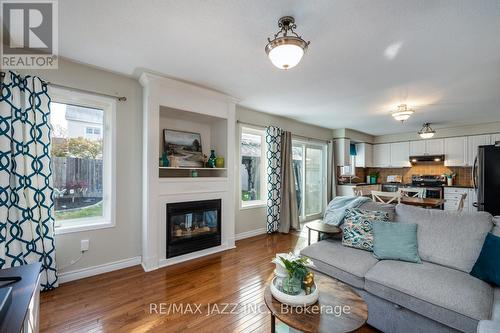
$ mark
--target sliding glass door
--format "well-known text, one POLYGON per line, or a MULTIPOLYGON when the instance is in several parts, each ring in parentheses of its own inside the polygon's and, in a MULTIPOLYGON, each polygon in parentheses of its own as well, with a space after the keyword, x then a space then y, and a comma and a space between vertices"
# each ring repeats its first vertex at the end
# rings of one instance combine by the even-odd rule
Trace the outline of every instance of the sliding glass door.
POLYGON ((321 218, 326 202, 326 164, 327 148, 326 144, 308 142, 297 140, 293 140, 293 167, 295 175, 295 185, 299 212, 301 221, 306 221, 321 218))

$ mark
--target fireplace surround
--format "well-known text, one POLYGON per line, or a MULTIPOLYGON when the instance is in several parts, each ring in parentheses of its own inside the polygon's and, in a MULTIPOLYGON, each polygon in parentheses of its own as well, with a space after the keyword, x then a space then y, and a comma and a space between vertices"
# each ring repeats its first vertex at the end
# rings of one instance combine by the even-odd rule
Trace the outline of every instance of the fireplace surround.
MULTIPOLYGON (((235 163, 236 141, 235 99, 215 91, 150 73, 143 72, 140 77, 140 82, 143 87, 144 106, 143 111, 143 190, 142 225, 142 265, 145 272, 234 248, 235 244, 234 226, 235 220, 235 163), (220 218, 220 244, 185 254, 167 255, 167 212, 166 205, 184 202, 200 201, 221 199, 220 218), (201 133, 203 145, 207 150, 215 149, 218 155, 225 158, 226 169, 222 171, 201 173, 196 177, 190 177, 190 173, 170 170, 166 176, 159 166, 159 159, 162 154, 163 128, 201 133)), ((200 231, 191 226, 191 233, 200 231)), ((189 217, 187 222, 191 223, 189 217)))
POLYGON ((205 249, 221 245, 221 199, 194 201, 174 203, 168 203, 166 206, 167 225, 166 230, 167 234, 166 251, 167 258, 173 257, 205 249))

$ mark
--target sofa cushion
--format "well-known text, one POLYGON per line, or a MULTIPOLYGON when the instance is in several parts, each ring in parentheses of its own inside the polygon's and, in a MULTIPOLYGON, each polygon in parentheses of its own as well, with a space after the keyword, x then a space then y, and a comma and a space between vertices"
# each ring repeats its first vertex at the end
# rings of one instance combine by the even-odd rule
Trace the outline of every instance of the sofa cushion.
POLYGON ((475 332, 479 320, 490 319, 493 297, 493 288, 488 284, 461 271, 426 262, 419 264, 388 260, 379 262, 365 274, 365 289, 375 295, 381 297, 422 315, 457 329, 469 332, 475 332))
POLYGON ((373 222, 373 233, 374 241, 373 250, 374 256, 378 259, 389 259, 405 261, 417 263, 421 263, 421 260, 418 254, 417 229, 417 224, 412 223, 373 222))
POLYGON ((483 212, 466 213, 451 211, 446 211, 420 208, 401 204, 396 205, 396 222, 417 223, 418 227, 417 233, 419 254, 422 260, 439 264, 448 267, 458 269, 465 272, 470 272, 480 252, 487 233, 493 228, 492 217, 489 213, 483 212))
POLYGON ((312 259, 317 271, 324 273, 357 288, 364 288, 364 277, 366 272, 376 264, 378 260, 374 258, 371 252, 344 246, 339 240, 328 240, 318 242, 307 247, 302 250, 301 254, 306 256, 312 259))
POLYGON ((500 287, 500 237, 489 233, 486 238, 479 256, 477 260, 470 273, 471 275, 480 279, 484 281, 495 285, 500 287))
POLYGON ((345 215, 344 222, 342 226, 343 235, 342 242, 343 245, 369 251, 373 251, 373 231, 372 224, 376 221, 389 221, 389 217, 387 212, 379 211, 369 211, 356 208, 347 209, 345 215))
POLYGON ((392 204, 387 204, 376 202, 375 202, 371 200, 366 202, 359 206, 359 208, 364 210, 371 211, 381 211, 386 212, 388 213, 389 221, 394 221, 395 215, 395 206, 392 204))

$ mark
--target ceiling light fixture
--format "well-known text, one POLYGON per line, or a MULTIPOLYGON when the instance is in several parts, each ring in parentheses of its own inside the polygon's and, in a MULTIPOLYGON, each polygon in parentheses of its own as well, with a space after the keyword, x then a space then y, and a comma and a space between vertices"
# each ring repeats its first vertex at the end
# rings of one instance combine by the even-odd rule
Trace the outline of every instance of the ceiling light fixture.
POLYGON ((295 19, 290 16, 286 16, 279 19, 278 23, 279 31, 275 34, 273 39, 268 38, 268 43, 265 48, 266 53, 273 65, 281 69, 285 69, 286 70, 295 67, 301 60, 310 43, 301 38, 294 30, 296 28, 295 19))
POLYGON ((424 123, 422 128, 418 133, 422 139, 427 139, 431 138, 435 135, 435 131, 431 128, 430 123, 424 123))
POLYGON ((391 113, 392 117, 397 120, 403 122, 410 118, 410 117, 415 111, 411 109, 408 108, 406 104, 403 104, 399 105, 397 110, 392 112, 391 113))

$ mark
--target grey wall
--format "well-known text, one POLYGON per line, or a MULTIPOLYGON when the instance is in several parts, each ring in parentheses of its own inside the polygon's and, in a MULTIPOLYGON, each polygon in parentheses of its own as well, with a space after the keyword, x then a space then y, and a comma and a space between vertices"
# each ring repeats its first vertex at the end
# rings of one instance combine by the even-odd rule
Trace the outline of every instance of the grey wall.
POLYGON ((47 81, 99 92, 118 95, 128 97, 126 102, 117 102, 116 117, 116 179, 116 226, 112 228, 66 234, 56 236, 56 259, 59 267, 65 267, 72 260, 78 257, 80 253, 80 239, 90 239, 90 248, 79 262, 62 270, 71 271, 139 256, 141 255, 141 205, 142 189, 141 184, 142 164, 142 90, 138 80, 88 66, 60 59, 58 70, 40 70, 18 71, 22 74, 35 74, 47 81))
MULTIPOLYGON (((291 132, 295 135, 323 140, 328 140, 332 139, 332 130, 302 123, 291 119, 272 115, 252 110, 240 106, 236 106, 236 120, 241 122, 264 127, 272 125, 280 127, 291 132)), ((235 231, 236 235, 266 227, 266 211, 265 207, 239 209, 240 192, 238 188, 235 189, 235 216, 236 220, 235 231)), ((236 156, 239 157, 239 143, 236 146, 236 156)), ((239 142, 238 130, 238 126, 236 126, 236 137, 239 142)), ((235 182, 237 188, 239 184, 238 178, 235 182)), ((236 167, 239 167, 239 160, 238 162, 236 167)), ((239 175, 239 170, 236 174, 239 175)))

